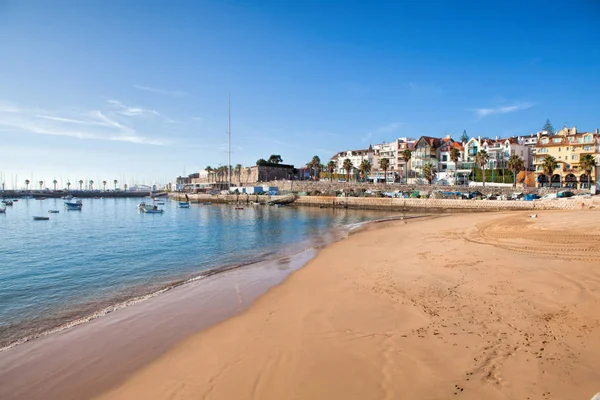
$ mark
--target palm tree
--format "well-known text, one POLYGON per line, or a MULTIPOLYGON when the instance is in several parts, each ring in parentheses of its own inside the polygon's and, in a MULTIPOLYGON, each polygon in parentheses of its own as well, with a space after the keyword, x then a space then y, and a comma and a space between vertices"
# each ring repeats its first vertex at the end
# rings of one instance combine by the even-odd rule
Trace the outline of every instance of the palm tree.
POLYGON ((384 170, 384 184, 387 184, 387 171, 389 167, 389 159, 385 158, 381 158, 379 161, 379 167, 384 170))
POLYGON ((280 155, 278 155, 272 154, 267 161, 270 163, 277 164, 278 164, 284 161, 283 160, 280 155))
POLYGON ((90 190, 93 190, 94 181, 92 180, 89 181, 90 190))
POLYGON ((128 187, 128 185, 126 184, 123 185, 124 191, 127 191, 128 187))
POLYGON ((104 189, 102 190, 106 191, 106 187, 107 181, 105 180, 102 181, 103 187, 104 189))
POLYGON ((118 183, 117 179, 114 179, 113 182, 115 191, 117 189, 117 185, 118 183))
POLYGON ((318 180, 319 172, 321 164, 321 162, 320 158, 316 155, 314 156, 313 157, 311 163, 312 167, 315 171, 315 180, 318 180))
POLYGON ((347 158, 343 161, 343 165, 342 166, 345 171, 346 169, 347 175, 347 181, 351 180, 350 179, 350 173, 354 166, 352 162, 349 158, 347 158))
POLYGON ((54 191, 56 191, 56 186, 58 182, 55 178, 52 183, 53 183, 54 191))
POLYGON ((454 177, 454 183, 456 186, 457 180, 458 161, 460 157, 460 152, 457 148, 453 147, 450 150, 449 154, 450 158, 454 164, 455 168, 454 177))
POLYGON ((483 187, 485 187, 486 178, 485 173, 485 167, 489 161, 489 157, 488 153, 484 150, 480 150, 477 154, 475 158, 475 161, 478 166, 482 169, 482 177, 483 187))
POLYGON ((71 183, 69 180, 66 185, 67 185, 67 189, 69 192, 71 184, 71 183))
POLYGON ((234 169, 236 174, 238 175, 238 186, 241 186, 241 175, 242 165, 240 164, 236 164, 235 169, 234 169))
POLYGON ((406 170, 405 179, 405 183, 408 183, 408 163, 411 159, 412 158, 412 154, 411 150, 407 148, 408 149, 403 150, 401 154, 403 161, 404 159, 405 165, 405 172, 406 170))
POLYGON ((27 179, 25 180, 26 190, 28 190, 28 187, 30 183, 31 183, 29 179, 27 179))
POLYGON ((40 191, 43 187, 44 181, 41 180, 39 181, 40 191))
POLYGON ((84 182, 83 180, 79 180, 79 182, 78 182, 80 187, 80 191, 82 191, 82 186, 84 182))
POLYGON ((424 164, 422 168, 423 176, 428 182, 431 186, 433 180, 436 178, 437 174, 434 164, 430 162, 429 162, 425 164, 424 164))
POLYGON ((362 160, 360 165, 359 166, 359 170, 363 178, 366 180, 367 176, 370 172, 372 168, 372 166, 370 162, 366 159, 365 159, 363 160, 362 160))
POLYGON ((511 155, 508 160, 507 165, 509 169, 513 171, 514 178, 513 187, 516 187, 516 181, 518 172, 522 170, 524 167, 524 163, 522 159, 517 155, 511 155))
POLYGON ((580 163, 580 168, 584 170, 586 172, 588 181, 588 189, 591 188, 591 176, 592 172, 596 166, 596 163, 595 158, 593 154, 585 154, 581 156, 580 163))
POLYGON ((333 174, 336 168, 336 163, 332 160, 330 160, 327 165, 327 169, 330 175, 330 181, 334 180, 333 179, 333 174))
POLYGON ((554 157, 549 155, 546 155, 543 159, 541 164, 542 168, 544 174, 548 176, 549 187, 550 185, 551 187, 551 180, 554 170, 558 167, 558 163, 554 157))

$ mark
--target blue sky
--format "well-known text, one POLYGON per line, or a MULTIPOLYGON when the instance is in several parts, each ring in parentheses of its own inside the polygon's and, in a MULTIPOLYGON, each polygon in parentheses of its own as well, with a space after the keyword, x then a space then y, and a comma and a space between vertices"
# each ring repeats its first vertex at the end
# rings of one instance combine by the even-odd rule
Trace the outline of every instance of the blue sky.
POLYGON ((440 136, 452 134, 456 139, 465 128, 471 136, 501 136, 527 134, 539 130, 548 117, 558 129, 566 124, 588 131, 600 126, 600 3, 594 0, 506 1, 214 1, 0 1, 0 170, 8 186, 23 179, 74 181, 83 179, 149 182, 173 180, 175 176, 227 163, 227 93, 232 95, 232 164, 253 165, 258 158, 280 153, 285 162, 302 165, 318 154, 323 161, 343 149, 360 148, 399 137, 440 136))

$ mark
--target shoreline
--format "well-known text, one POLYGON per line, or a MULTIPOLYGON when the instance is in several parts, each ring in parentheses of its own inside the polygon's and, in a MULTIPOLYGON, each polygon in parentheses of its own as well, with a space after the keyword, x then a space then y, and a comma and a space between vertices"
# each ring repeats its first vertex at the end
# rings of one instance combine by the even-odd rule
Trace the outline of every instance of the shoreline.
POLYGON ((600 354, 600 319, 594 318, 599 303, 600 273, 591 267, 600 260, 600 230, 590 220, 598 211, 564 212, 540 212, 534 220, 525 212, 489 213, 374 224, 331 245, 283 283, 272 288, 240 314, 185 339, 156 360, 136 372, 109 392, 99 393, 99 400, 139 398, 156 399, 170 398, 191 399, 209 396, 213 399, 249 398, 364 399, 396 398, 401 394, 410 398, 444 398, 459 396, 466 399, 543 398, 589 398, 597 392, 600 373, 594 366, 600 354), (573 256, 573 252, 587 252, 585 261, 573 256), (570 246, 556 246, 563 241, 570 246))
MULTIPOLYGON (((163 353, 179 341, 232 317, 252 305, 253 301, 288 278, 291 274, 307 265, 324 248, 363 230, 371 225, 405 219, 417 219, 425 216, 393 216, 385 218, 346 225, 343 229, 334 229, 328 233, 329 241, 310 247, 306 247, 295 253, 280 254, 276 257, 250 261, 245 263, 225 266, 208 270, 190 278, 182 280, 150 293, 132 298, 104 308, 91 314, 66 323, 44 332, 21 339, 0 349, 0 398, 32 398, 48 399, 48 391, 38 398, 39 394, 34 395, 29 391, 14 397, 10 396, 10 387, 3 395, 2 382, 6 382, 6 374, 15 374, 15 370, 34 369, 30 380, 37 381, 50 371, 48 367, 40 367, 30 360, 22 363, 22 359, 37 353, 44 353, 44 348, 48 346, 51 353, 57 354, 54 350, 61 347, 67 351, 72 347, 63 339, 73 337, 82 343, 98 341, 97 337, 86 337, 96 335, 107 329, 117 321, 124 323, 131 319, 138 318, 154 306, 160 306, 175 297, 175 301, 185 306, 189 299, 182 303, 177 297, 181 297, 181 292, 196 292, 192 297, 200 297, 202 286, 215 286, 214 280, 230 280, 237 274, 260 275, 255 281, 247 280, 246 289, 240 279, 235 284, 235 298, 241 302, 243 297, 243 307, 237 307, 216 305, 207 322, 190 329, 177 336, 177 341, 170 340, 158 351, 150 352, 153 357, 146 357, 143 363, 137 363, 134 368, 126 369, 128 375, 163 353), (9 365, 16 360, 17 368, 9 365), (273 266, 277 266, 277 273, 273 274, 273 266), (264 274, 264 269, 271 269, 268 273, 264 274), (249 292, 242 296, 244 289, 249 292)), ((102 386, 106 390, 126 377, 121 374, 105 380, 109 384, 102 386)), ((38 355, 35 360, 44 365, 44 359, 38 355)), ((84 362, 85 357, 79 356, 78 363, 84 362)), ((42 385, 54 386, 49 382, 43 382, 42 385)), ((63 398, 61 394, 57 393, 55 398, 63 398)))

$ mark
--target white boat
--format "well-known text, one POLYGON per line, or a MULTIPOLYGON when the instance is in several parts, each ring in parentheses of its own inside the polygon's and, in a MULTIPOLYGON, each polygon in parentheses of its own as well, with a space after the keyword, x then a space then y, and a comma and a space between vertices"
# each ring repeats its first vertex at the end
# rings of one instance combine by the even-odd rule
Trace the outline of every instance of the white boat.
POLYGON ((156 214, 161 214, 165 211, 162 209, 155 208, 153 209, 149 209, 145 208, 141 210, 145 213, 156 214))
POLYGON ((6 207, 2 207, 1 209, 0 207, 0 214, 6 214, 6 207))
POLYGON ((188 208, 190 207, 190 203, 188 202, 179 202, 178 204, 179 208, 188 208))
POLYGON ((81 200, 77 200, 76 202, 65 202, 64 204, 66 209, 69 210, 82 210, 82 204, 81 200))
POLYGON ((146 210, 144 209, 149 209, 151 210, 156 208, 157 207, 151 204, 146 204, 145 202, 141 202, 141 203, 137 205, 137 209, 141 211, 146 210))
POLYGON ((62 199, 67 200, 72 200, 73 198, 73 196, 69 194, 70 195, 63 196, 62 199))

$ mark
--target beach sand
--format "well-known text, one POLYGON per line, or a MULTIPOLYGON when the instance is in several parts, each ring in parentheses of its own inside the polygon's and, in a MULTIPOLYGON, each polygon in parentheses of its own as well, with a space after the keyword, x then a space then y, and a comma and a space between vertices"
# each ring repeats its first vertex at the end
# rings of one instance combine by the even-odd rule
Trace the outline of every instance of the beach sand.
POLYGON ((99 399, 312 399, 590 399, 600 388, 600 212, 593 210, 562 212, 538 212, 536 219, 523 212, 459 215, 375 224, 323 250, 313 261, 257 300, 250 308, 238 315, 186 339, 110 391, 102 394, 99 399))

